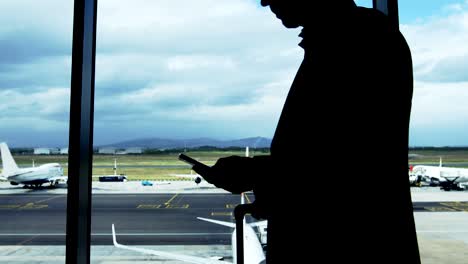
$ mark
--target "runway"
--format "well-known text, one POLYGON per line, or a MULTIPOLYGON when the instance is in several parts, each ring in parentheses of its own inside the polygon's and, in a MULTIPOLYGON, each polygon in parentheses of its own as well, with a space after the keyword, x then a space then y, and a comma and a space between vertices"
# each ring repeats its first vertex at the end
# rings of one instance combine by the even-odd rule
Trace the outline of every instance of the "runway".
MULTIPOLYGON (((94 194, 92 199, 92 245, 111 245, 111 224, 114 222, 119 239, 123 243, 131 245, 208 245, 212 244, 229 245, 232 231, 230 228, 209 223, 196 219, 198 216, 233 222, 232 211, 235 206, 240 203, 240 195, 224 194, 197 194, 178 193, 174 194, 94 194)), ((66 194, 2 194, 0 198, 0 212, 1 216, 0 235, 0 245, 64 245, 66 229, 66 194)), ((414 202, 414 212, 441 212, 468 211, 468 202, 414 202)), ((253 194, 247 194, 250 203, 254 198, 253 194)))
MULTIPOLYGON (((229 194, 94 194, 92 206, 92 245, 112 245, 111 226, 114 222, 120 242, 130 245, 208 245, 212 244, 225 245, 230 245, 232 229, 228 227, 213 224, 196 219, 197 216, 233 222, 232 211, 235 205, 240 204, 240 196, 229 194)), ((64 245, 66 229, 66 195, 42 194, 33 195, 15 194, 0 195, 0 212, 1 216, 0 235, 0 245, 64 245)), ((254 195, 248 195, 248 200, 252 201, 254 195)))
MULTIPOLYGON (((233 221, 231 213, 234 206, 240 203, 240 196, 227 193, 210 193, 218 190, 206 187, 194 187, 192 182, 183 182, 146 188, 137 183, 128 182, 123 184, 99 183, 93 185, 92 246, 92 263, 179 263, 174 261, 123 250, 118 250, 112 245, 111 224, 115 224, 119 242, 128 245, 140 245, 145 248, 209 257, 214 256, 227 256, 231 255, 230 228, 201 221, 195 218, 199 216, 228 221, 233 221)), ((33 190, 17 189, 0 185, 0 262, 21 264, 35 262, 43 264, 65 263, 66 196, 66 189, 53 189, 33 190)), ((418 240, 422 263, 450 263, 459 264, 466 263, 466 254, 468 247, 468 192, 445 192, 435 188, 423 187, 411 189, 418 240)), ((253 194, 248 194, 249 202, 253 201, 253 194)), ((346 202, 344 206, 356 206, 346 202)), ((376 210, 387 210, 383 206, 376 210)), ((340 205, 334 205, 338 211, 340 205)))
POLYGON ((468 202, 452 201, 448 201, 446 202, 413 202, 413 211, 416 212, 468 212, 468 202))

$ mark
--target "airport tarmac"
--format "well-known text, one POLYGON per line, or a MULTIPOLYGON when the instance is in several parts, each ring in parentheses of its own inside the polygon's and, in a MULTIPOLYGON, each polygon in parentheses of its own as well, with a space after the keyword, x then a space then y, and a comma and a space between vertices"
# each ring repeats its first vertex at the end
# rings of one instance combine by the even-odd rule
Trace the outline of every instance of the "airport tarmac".
MULTIPOLYGON (((116 226, 119 242, 131 245, 141 245, 146 248, 169 250, 177 253, 202 256, 227 256, 231 255, 229 228, 210 224, 194 219, 198 215, 228 221, 232 220, 232 208, 239 202, 238 196, 206 186, 197 186, 191 182, 173 182, 168 184, 149 186, 141 186, 138 181, 125 183, 101 183, 93 184, 93 235, 93 241, 91 263, 169 263, 174 264, 179 262, 117 249, 111 245, 110 222, 114 222, 116 226), (136 191, 131 188, 139 188, 144 191, 136 191)), ((0 263, 64 263, 65 248, 64 243, 66 197, 66 188, 33 190, 7 187, 4 183, 0 183, 0 209, 2 216, 2 224, 0 230, 0 263)), ((414 212, 422 264, 449 263, 467 263, 468 255, 468 191, 445 192, 433 187, 412 188, 414 212)), ((253 195, 248 196, 253 200, 253 195)))
MULTIPOLYGON (((154 186, 143 186, 141 181, 113 182, 106 182, 92 181, 92 194, 127 193, 141 194, 148 193, 230 193, 228 192, 217 188, 213 185, 203 181, 199 184, 194 183, 194 181, 187 180, 179 181, 151 181, 154 186)), ((0 182, 0 194, 38 194, 42 193, 53 194, 67 194, 67 189, 66 185, 62 185, 57 188, 50 188, 46 185, 38 189, 26 189, 20 186, 13 186, 6 182, 0 182)))
MULTIPOLYGON (((235 206, 240 203, 240 195, 226 194, 187 193, 165 194, 123 194, 94 194, 92 198, 92 211, 91 242, 95 245, 108 245, 112 243, 111 236, 111 224, 114 223, 121 242, 125 244, 134 245, 208 245, 213 244, 226 245, 230 244, 232 228, 213 224, 196 219, 196 217, 212 218, 224 221, 233 222, 232 211, 235 206)), ((0 194, 0 208, 2 223, 0 227, 0 245, 65 245, 66 216, 66 195, 60 194, 8 194, 4 195, 0 194)), ((246 201, 252 201, 253 195, 247 194, 246 201)))
POLYGON ((445 191, 441 190, 437 187, 411 187, 411 193, 413 202, 415 223, 418 236, 418 241, 422 264, 449 264, 453 263, 460 264, 464 264, 468 263, 468 191, 445 191))
MULTIPOLYGON (((0 246, 0 263, 17 264, 65 264, 65 246, 0 246)), ((146 264, 150 263, 161 264, 186 264, 188 263, 140 253, 126 250, 118 249, 113 246, 91 246, 91 253, 90 262, 94 264, 146 264)), ((220 245, 199 246, 195 245, 187 245, 185 246, 143 246, 147 249, 157 250, 180 254, 209 258, 215 257, 223 257, 227 261, 232 262, 232 252, 230 246, 220 245)))

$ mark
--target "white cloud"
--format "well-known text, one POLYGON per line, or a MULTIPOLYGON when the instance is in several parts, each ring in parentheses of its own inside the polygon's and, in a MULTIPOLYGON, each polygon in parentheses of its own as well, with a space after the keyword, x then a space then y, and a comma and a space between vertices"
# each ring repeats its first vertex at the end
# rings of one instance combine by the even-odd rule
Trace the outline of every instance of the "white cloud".
POLYGON ((457 124, 461 122, 468 122, 468 104, 466 103, 468 99, 468 82, 446 83, 437 83, 415 82, 413 101, 412 122, 412 126, 439 127, 445 127, 450 128, 450 125, 457 124))
POLYGON ((68 126, 68 122, 66 122, 50 119, 46 119, 41 116, 30 116, 10 117, 6 116, 4 117, 0 117, 0 121, 2 124, 2 129, 8 129, 13 128, 16 130, 21 130, 22 132, 29 131, 29 137, 34 137, 34 133, 38 132, 42 132, 61 131, 65 134, 63 137, 68 137, 67 130, 68 126))
POLYGON ((69 112, 69 106, 70 90, 67 88, 47 88, 47 89, 32 93, 28 92, 18 92, 14 90, 8 90, 0 91, 0 98, 2 98, 2 104, 0 104, 0 111, 3 115, 12 117, 36 115, 38 118, 51 115, 67 113, 69 112))
POLYGON ((450 13, 448 17, 439 18, 435 18, 416 24, 402 25, 401 29, 407 40, 412 51, 415 71, 415 77, 420 80, 431 81, 468 81, 468 63, 464 60, 458 59, 468 57, 468 49, 465 47, 468 42, 468 9, 466 5, 463 11, 450 13), (461 72, 454 75, 453 71, 461 72))
POLYGON ((402 25, 401 29, 407 40, 412 51, 415 77, 410 139, 413 145, 468 145, 468 138, 459 136, 468 133, 467 126, 463 124, 468 122, 468 73, 468 50, 466 44, 468 40, 468 1, 445 7, 446 17, 433 17, 421 20, 413 24, 402 25))
MULTIPOLYGON (((272 136, 278 118, 288 90, 302 58, 302 50, 297 46, 299 30, 286 30, 268 8, 261 8, 255 0, 182 0, 166 1, 144 0, 99 0, 96 70, 96 134, 102 136, 104 130, 118 128, 115 139, 138 137, 140 133, 153 136, 176 135, 180 137, 193 135, 234 137, 255 135, 272 136)), ((2 128, 0 138, 13 138, 16 132, 29 126, 46 132, 63 131, 68 121, 73 0, 17 0, 13 1, 1 1, 0 34, 0 105, 2 128), (5 136, 7 129, 11 135, 5 136)), ((444 8, 445 17, 437 16, 421 19, 414 23, 401 26, 413 54, 415 83, 411 125, 413 142, 429 144, 443 143, 449 133, 468 120, 468 61, 468 0, 444 8)), ((459 137, 457 144, 468 144, 468 138, 459 137)), ((112 141, 112 135, 97 137, 112 141)), ((357 1, 369 5, 372 1, 357 1)))
MULTIPOLYGON (((196 135, 234 137, 258 135, 272 136, 285 97, 302 57, 302 50, 297 46, 299 30, 287 30, 268 8, 259 7, 257 0, 188 0, 166 1, 142 0, 99 0, 98 16, 96 72, 95 124, 97 139, 102 138, 102 131, 116 128, 115 141, 140 135, 165 136, 176 135, 189 137, 196 135), (202 120, 203 126, 193 120, 202 120)), ((0 109, 16 122, 8 122, 12 132, 15 127, 23 129, 22 122, 31 122, 45 131, 49 125, 51 132, 68 122, 69 88, 70 80, 72 17, 73 1, 51 0, 38 1, 30 0, 0 1, 2 13, 0 32, 0 48, 10 51, 0 54, 0 109)), ((112 140, 113 135, 105 135, 106 141, 112 140)))
POLYGON ((466 0, 463 2, 457 3, 453 3, 448 5, 443 8, 445 12, 463 12, 465 10, 468 5, 468 1, 466 0))
POLYGON ((17 0, 13 1, 1 1, 0 5, 2 12, 2 16, 0 16, 0 37, 2 33, 20 31, 24 32, 24 30, 30 31, 33 29, 35 33, 39 32, 43 33, 46 32, 63 36, 62 34, 68 32, 72 28, 73 18, 73 0, 44 0, 40 1, 28 0, 17 0))
POLYGON ((232 69, 235 67, 235 63, 231 58, 222 56, 214 56, 210 55, 206 56, 200 55, 189 55, 187 56, 177 56, 169 58, 167 62, 167 66, 170 71, 177 71, 194 70, 202 68, 206 68, 210 69, 211 68, 215 69, 223 68, 232 69))
POLYGON ((37 87, 37 92, 25 91, 20 91, 9 89, 0 90, 0 121, 1 125, 0 134, 0 139, 11 143, 11 146, 18 146, 27 147, 43 145, 44 146, 54 146, 65 145, 68 138, 68 125, 70 93, 70 89, 61 87, 45 88, 41 89, 37 87))

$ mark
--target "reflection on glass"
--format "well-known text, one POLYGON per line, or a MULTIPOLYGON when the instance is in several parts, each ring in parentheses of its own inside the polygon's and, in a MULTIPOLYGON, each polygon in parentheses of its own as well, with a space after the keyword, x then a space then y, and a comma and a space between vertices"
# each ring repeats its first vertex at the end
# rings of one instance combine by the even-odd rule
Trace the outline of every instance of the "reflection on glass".
POLYGON ((27 263, 40 260, 44 263, 65 263, 65 249, 68 146, 68 132, 69 114, 73 1, 46 0, 42 1, 24 0, 22 1, 1 1, 0 34, 1 43, 0 68, 0 143, 2 170, 0 180, 0 211, 2 222, 0 229, 0 263, 27 263))

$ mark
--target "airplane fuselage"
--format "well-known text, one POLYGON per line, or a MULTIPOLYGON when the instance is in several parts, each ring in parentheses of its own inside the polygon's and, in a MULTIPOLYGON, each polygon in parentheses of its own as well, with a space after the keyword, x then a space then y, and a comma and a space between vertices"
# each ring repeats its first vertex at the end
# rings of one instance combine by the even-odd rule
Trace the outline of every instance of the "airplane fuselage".
MULTIPOLYGON (((244 264, 258 264, 265 260, 265 257, 263 249, 258 239, 257 235, 251 226, 244 224, 244 264)), ((236 229, 232 234, 232 254, 234 262, 232 263, 237 263, 236 251, 236 229)))
POLYGON ((59 163, 51 163, 45 164, 37 167, 23 168, 19 168, 19 169, 6 175, 3 175, 7 180, 13 184, 22 184, 29 185, 46 183, 50 182, 50 178, 63 176, 63 169, 59 163))
POLYGON ((468 182, 468 169, 464 168, 445 167, 417 165, 413 167, 411 174, 415 177, 422 177, 429 180, 435 179, 440 182, 444 182, 448 179, 454 179, 456 178, 455 182, 459 183, 468 182))

